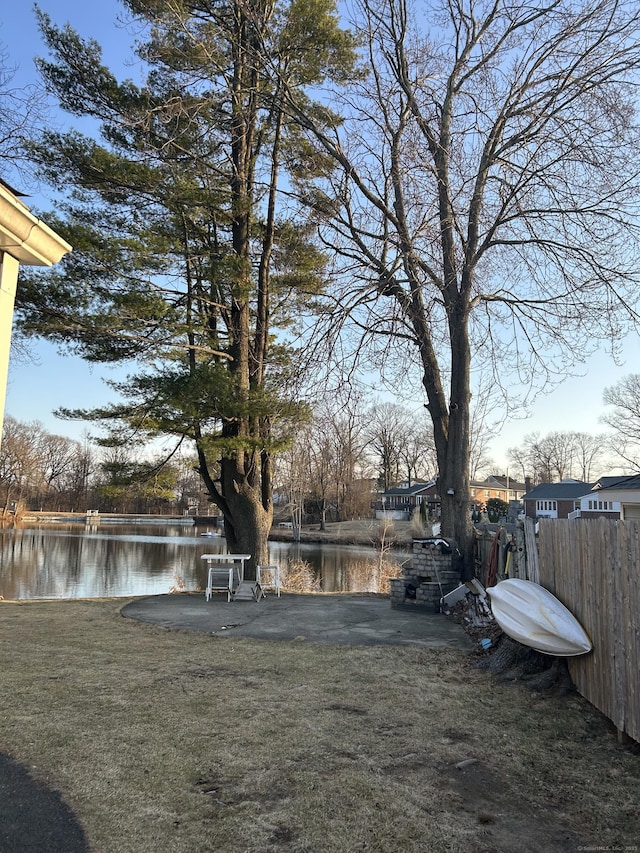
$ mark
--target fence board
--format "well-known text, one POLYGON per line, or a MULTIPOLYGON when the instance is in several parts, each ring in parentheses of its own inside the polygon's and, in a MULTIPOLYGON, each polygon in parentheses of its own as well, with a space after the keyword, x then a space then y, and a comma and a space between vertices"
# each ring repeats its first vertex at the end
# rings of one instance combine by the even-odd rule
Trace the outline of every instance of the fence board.
POLYGON ((538 550, 536 546, 535 527, 533 519, 529 518, 524 518, 524 525, 525 541, 528 579, 539 584, 539 559, 538 550))
MULTIPOLYGON (((628 641, 627 648, 636 650, 640 649, 640 568, 634 573, 630 574, 629 597, 628 605, 629 619, 628 641)), ((640 720, 640 690, 636 689, 630 693, 630 719, 640 720)), ((635 546, 634 563, 636 567, 640 567, 640 525, 634 523, 634 542, 635 546)), ((637 670, 639 658, 630 654, 628 658, 629 669, 637 670)), ((638 678, 637 671, 634 677, 638 678)))
MULTIPOLYGON (((626 692, 627 680, 626 664, 624 652, 626 631, 625 622, 625 596, 628 585, 625 578, 627 573, 623 570, 621 554, 629 551, 629 529, 623 526, 616 532, 620 540, 620 547, 617 551, 612 540, 609 552, 611 560, 610 572, 611 584, 612 617, 610 621, 612 625, 613 664, 612 712, 616 715, 612 718, 619 731, 624 731, 628 705, 626 692)), ((610 527, 609 534, 609 539, 614 540, 613 531, 610 527)))

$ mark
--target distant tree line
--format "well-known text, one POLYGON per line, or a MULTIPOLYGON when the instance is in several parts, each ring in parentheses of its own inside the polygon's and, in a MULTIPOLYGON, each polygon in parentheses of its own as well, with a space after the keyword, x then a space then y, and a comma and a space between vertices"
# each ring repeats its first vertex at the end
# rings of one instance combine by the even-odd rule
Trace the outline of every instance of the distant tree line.
POLYGON ((5 514, 23 509, 65 512, 96 509, 102 512, 180 514, 197 504, 203 490, 200 478, 194 469, 195 459, 181 459, 168 462, 162 458, 156 460, 145 458, 142 449, 128 452, 121 448, 99 449, 88 440, 82 442, 49 432, 38 422, 24 423, 8 415, 5 419, 0 455, 0 504, 5 514))
POLYGON ((627 474, 636 473, 640 470, 640 374, 631 374, 622 378, 615 384, 604 389, 603 402, 607 408, 599 419, 608 430, 597 434, 591 434, 580 431, 551 431, 545 435, 535 432, 527 434, 520 445, 508 449, 508 458, 513 470, 523 479, 530 477, 533 483, 561 481, 568 478, 591 482, 603 475, 627 474))
POLYGON ((509 448, 508 453, 510 463, 523 481, 529 477, 534 484, 544 482, 557 482, 569 478, 587 482, 607 472, 611 465, 611 455, 607 438, 604 434, 593 435, 576 431, 553 431, 545 435, 535 432, 526 434, 521 445, 509 448))
MULTIPOLYGON (((352 384, 345 389, 325 396, 308 407, 312 414, 308 423, 301 424, 294 438, 278 456, 274 469, 276 511, 279 517, 298 516, 301 522, 341 521, 370 516, 376 493, 400 485, 436 479, 437 465, 433 435, 419 411, 368 395, 352 384)), ((195 451, 167 457, 147 446, 103 446, 87 437, 83 442, 48 432, 40 422, 22 422, 7 415, 0 450, 0 506, 5 512, 18 504, 32 510, 66 511, 96 509, 104 512, 178 514, 198 508, 200 512, 212 511, 198 470, 195 451)), ((635 473, 640 465, 640 374, 631 374, 604 391, 604 402, 611 407, 601 418, 609 431, 595 434, 577 431, 530 432, 520 445, 508 448, 509 470, 513 480, 535 484, 571 478, 589 482, 604 474, 635 473)), ((481 417, 473 437, 471 467, 476 481, 497 470, 486 449, 492 432, 481 417)))
MULTIPOLYGON (((310 422, 301 425, 293 441, 279 455, 274 471, 277 512, 289 516, 297 507, 305 520, 332 521, 368 516, 371 512, 374 491, 406 482, 433 479, 436 471, 432 436, 416 413, 395 403, 381 402, 351 390, 346 394, 330 397, 314 406, 310 422)), ((7 415, 0 453, 0 497, 5 510, 18 503, 27 508, 56 511, 96 509, 104 512, 143 513, 181 513, 197 505, 204 512, 208 506, 195 452, 168 459, 144 445, 127 447, 88 439, 82 442, 49 432, 38 422, 25 423, 7 415)))
POLYGON ((276 481, 280 486, 278 501, 288 507, 294 519, 318 521, 322 527, 328 521, 339 521, 370 516, 376 492, 396 485, 401 481, 412 482, 434 478, 436 469, 432 434, 425 427, 424 418, 399 404, 368 399, 350 389, 342 394, 328 396, 314 408, 312 420, 298 431, 294 441, 280 457, 276 467, 276 481))

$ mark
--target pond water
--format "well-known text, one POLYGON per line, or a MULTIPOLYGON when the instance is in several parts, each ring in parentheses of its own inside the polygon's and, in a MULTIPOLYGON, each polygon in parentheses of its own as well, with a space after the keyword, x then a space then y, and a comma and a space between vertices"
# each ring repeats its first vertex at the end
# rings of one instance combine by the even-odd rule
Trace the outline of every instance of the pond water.
MULTIPOLYGON (((202 528, 178 525, 109 525, 102 523, 98 526, 59 524, 0 531, 0 595, 7 600, 54 598, 117 597, 168 593, 177 588, 188 590, 205 589, 206 569, 202 554, 226 552, 225 538, 201 536, 202 528)), ((378 556, 373 548, 316 544, 272 542, 269 546, 269 561, 286 569, 290 560, 302 560, 307 564, 320 592, 378 592, 375 573, 362 572, 363 562, 374 563, 378 556)), ((407 553, 397 552, 386 556, 398 564, 407 559, 407 553)))

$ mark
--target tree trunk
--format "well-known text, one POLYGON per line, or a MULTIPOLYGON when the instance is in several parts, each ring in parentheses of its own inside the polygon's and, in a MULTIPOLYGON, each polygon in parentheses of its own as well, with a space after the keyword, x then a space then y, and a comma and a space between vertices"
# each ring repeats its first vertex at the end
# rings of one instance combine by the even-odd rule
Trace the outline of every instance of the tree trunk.
MULTIPOLYGON (((224 526, 228 552, 250 554, 251 558, 245 565, 245 579, 255 579, 255 569, 256 565, 269 563, 268 552, 268 538, 272 522, 272 512, 269 507, 265 510, 255 490, 245 484, 234 489, 234 494, 226 497, 227 511, 224 516, 225 522, 224 526)), ((223 464, 227 470, 235 468, 231 460, 225 460, 223 464)), ((237 468, 231 476, 237 484, 237 468)))
POLYGON ((440 468, 442 482, 441 497, 443 512, 442 530, 448 532, 456 542, 459 553, 459 564, 462 579, 470 579, 474 576, 473 547, 469 478, 470 458, 470 353, 468 325, 469 321, 464 296, 459 296, 456 289, 456 304, 450 312, 451 369, 449 414, 445 453, 440 468))
POLYGON ((441 383, 439 365, 424 316, 421 312, 413 311, 412 318, 423 366, 423 385, 429 402, 428 409, 431 416, 438 466, 438 491, 441 501, 441 534, 455 541, 459 552, 458 563, 462 580, 474 577, 473 542, 469 486, 470 392, 470 356, 468 322, 463 298, 451 287, 456 299, 449 312, 449 325, 451 345, 451 372, 449 406, 441 383))
POLYGON ((255 476, 258 453, 239 450, 234 456, 220 459, 220 482, 219 487, 212 476, 204 450, 198 445, 199 471, 209 495, 222 512, 228 553, 244 553, 252 555, 245 565, 246 579, 255 578, 255 565, 268 563, 268 540, 273 518, 272 483, 270 466, 263 462, 260 468, 261 476, 255 476))

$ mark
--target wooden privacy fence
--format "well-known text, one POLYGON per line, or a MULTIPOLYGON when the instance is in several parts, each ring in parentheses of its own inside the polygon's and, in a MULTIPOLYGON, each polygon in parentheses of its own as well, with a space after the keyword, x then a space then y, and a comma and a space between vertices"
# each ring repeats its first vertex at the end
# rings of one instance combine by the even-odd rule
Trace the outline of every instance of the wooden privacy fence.
POLYGON ((476 538, 476 574, 483 584, 487 585, 491 552, 495 552, 497 581, 503 580, 507 575, 537 582, 554 594, 569 609, 582 625, 591 639, 593 650, 589 654, 567 659, 571 676, 579 692, 614 722, 619 731, 640 742, 640 522, 610 520, 603 518, 567 520, 540 519, 537 543, 532 519, 527 518, 522 525, 501 527, 496 531, 478 531, 476 538), (506 564, 510 545, 512 556, 506 564))
POLYGON ((603 518, 570 520, 540 519, 538 540, 539 583, 553 593, 577 618, 591 639, 593 650, 588 654, 568 659, 571 678, 582 695, 614 722, 620 734, 625 733, 640 742, 640 524, 636 521, 614 521, 603 518))

